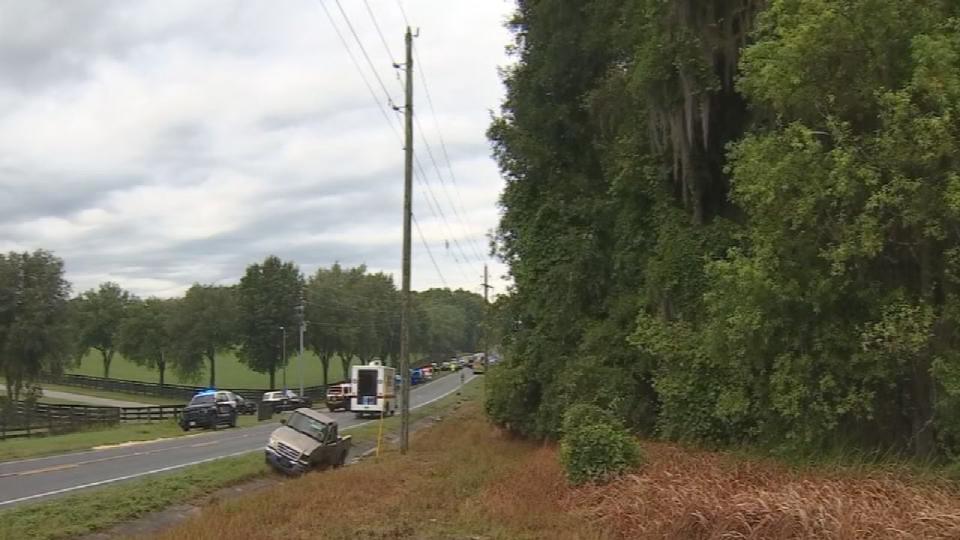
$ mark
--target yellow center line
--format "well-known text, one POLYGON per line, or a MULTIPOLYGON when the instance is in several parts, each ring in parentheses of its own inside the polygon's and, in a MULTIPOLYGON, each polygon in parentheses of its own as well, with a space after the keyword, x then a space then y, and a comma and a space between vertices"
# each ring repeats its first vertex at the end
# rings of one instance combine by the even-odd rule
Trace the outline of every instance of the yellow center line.
POLYGON ((79 466, 76 464, 64 464, 60 465, 37 469, 15 473, 12 473, 13 476, 24 476, 43 473, 74 468, 79 466))

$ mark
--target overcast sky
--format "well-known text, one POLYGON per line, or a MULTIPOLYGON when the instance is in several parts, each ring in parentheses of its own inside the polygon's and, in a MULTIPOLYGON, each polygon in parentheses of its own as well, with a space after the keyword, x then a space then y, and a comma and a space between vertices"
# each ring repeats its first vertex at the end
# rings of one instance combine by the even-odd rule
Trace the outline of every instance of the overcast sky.
MULTIPOLYGON (((351 22, 392 99, 402 104, 401 82, 363 0, 340 0, 346 20, 334 0, 0 0, 0 252, 46 248, 64 259, 75 293, 112 279, 141 296, 179 295, 192 283, 236 283, 247 265, 272 254, 296 261, 306 275, 336 261, 391 273, 400 281, 403 156, 399 114, 386 107, 387 98, 346 23, 351 22), (323 9, 327 8, 385 111, 378 106, 323 9)), ((510 38, 503 24, 514 6, 510 0, 402 0, 408 19, 421 32, 415 46, 437 117, 432 116, 419 71, 415 78, 416 111, 433 158, 418 133, 414 143, 423 174, 414 184, 415 216, 448 285, 477 291, 488 249, 486 235, 498 222, 497 198, 503 187, 484 132, 504 93, 496 68, 509 62, 503 50, 510 38), (445 142, 448 167, 436 125, 445 142)), ((395 61, 402 61, 404 19, 396 0, 367 0, 395 61)), ((443 285, 414 228, 413 286, 416 290, 443 285)), ((495 292, 503 292, 503 266, 490 260, 495 292)))

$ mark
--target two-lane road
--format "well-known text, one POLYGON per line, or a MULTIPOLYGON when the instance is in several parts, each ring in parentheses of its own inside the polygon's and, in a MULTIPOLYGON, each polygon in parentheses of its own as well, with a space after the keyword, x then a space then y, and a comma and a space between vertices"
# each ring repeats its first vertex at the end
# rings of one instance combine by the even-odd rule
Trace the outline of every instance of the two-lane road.
MULTIPOLYGON (((0 509, 32 501, 178 469, 205 462, 262 450, 269 435, 279 424, 273 422, 243 429, 229 429, 161 440, 45 457, 0 463, 0 509)), ((411 389, 411 408, 422 407, 456 391, 460 384, 459 374, 453 374, 427 384, 411 389)), ((371 421, 356 419, 352 413, 334 413, 343 430, 371 421)), ((473 379, 474 375, 468 371, 464 373, 465 382, 473 379)))

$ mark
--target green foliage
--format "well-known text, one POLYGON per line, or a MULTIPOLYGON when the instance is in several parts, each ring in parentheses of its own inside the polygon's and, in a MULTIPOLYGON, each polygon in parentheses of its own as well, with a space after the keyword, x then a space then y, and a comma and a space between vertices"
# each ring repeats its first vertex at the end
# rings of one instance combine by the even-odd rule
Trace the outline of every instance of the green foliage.
POLYGON ((562 413, 575 403, 598 403, 636 430, 715 444, 758 444, 786 451, 813 452, 841 440, 923 456, 960 453, 960 353, 960 162, 960 3, 939 1, 920 4, 890 0, 712 2, 641 0, 626 2, 521 2, 514 20, 516 65, 505 72, 507 97, 489 132, 506 183, 497 247, 514 277, 514 291, 496 315, 508 363, 490 379, 487 408, 492 418, 533 436, 558 435, 562 413))
POLYGON ((69 361, 70 351, 68 328, 68 304, 69 285, 63 277, 63 261, 48 252, 38 250, 32 253, 16 253, 0 254, 0 368, 6 384, 6 395, 18 399, 23 388, 32 389, 41 371, 60 372, 69 361))
POLYGON ((275 379, 276 371, 284 366, 294 351, 292 346, 283 346, 284 330, 287 336, 295 335, 298 323, 296 308, 301 302, 304 287, 303 278, 294 262, 282 262, 278 257, 269 256, 263 262, 249 266, 238 287, 239 304, 238 330, 240 341, 239 354, 241 361, 256 372, 269 374, 271 388, 276 388, 275 379))
POLYGON ((103 363, 103 377, 109 377, 110 364, 117 349, 120 327, 129 307, 137 299, 114 282, 105 282, 96 289, 89 290, 80 295, 73 314, 76 318, 75 322, 79 347, 84 352, 92 348, 100 352, 103 363))
POLYGON ((176 338, 173 327, 174 319, 175 300, 164 300, 156 298, 150 298, 144 301, 136 301, 130 306, 126 317, 120 325, 118 340, 118 349, 121 354, 138 364, 157 370, 159 374, 159 383, 164 384, 165 374, 168 364, 176 357, 172 354, 176 338))
POLYGON ((564 434, 561 440, 560 458, 569 481, 575 484, 608 481, 641 464, 643 457, 637 439, 621 426, 609 412, 591 405, 577 405, 568 410, 563 419, 564 434))
POLYGON ((238 304, 236 287, 194 284, 187 291, 183 299, 176 302, 171 308, 171 332, 176 338, 174 353, 176 371, 185 379, 196 380, 203 368, 203 362, 209 362, 209 386, 216 387, 216 354, 230 351, 238 343, 238 304))

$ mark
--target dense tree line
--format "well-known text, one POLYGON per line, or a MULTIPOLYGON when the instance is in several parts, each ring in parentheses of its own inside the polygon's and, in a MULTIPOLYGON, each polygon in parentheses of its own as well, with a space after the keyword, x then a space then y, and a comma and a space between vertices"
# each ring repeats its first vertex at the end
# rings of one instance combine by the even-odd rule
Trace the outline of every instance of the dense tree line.
MULTIPOLYGON (((197 380, 206 367, 209 386, 216 386, 216 356, 232 350, 252 371, 268 374, 271 388, 275 387, 275 375, 298 351, 298 334, 301 317, 305 322, 305 346, 319 357, 327 384, 330 361, 338 357, 346 374, 352 361, 368 362, 376 357, 395 364, 399 350, 400 294, 389 275, 368 272, 364 266, 344 269, 337 263, 305 279, 296 264, 272 256, 248 267, 238 285, 228 286, 193 284, 181 298, 139 298, 111 281, 71 298, 62 261, 47 251, 0 254, 0 373, 7 384, 7 394, 18 399, 22 391, 31 389, 43 374, 58 374, 78 363, 94 350, 107 378, 116 353, 157 373, 161 385, 170 369, 185 379, 197 380)), ((412 351, 435 359, 478 349, 484 308, 483 297, 471 292, 443 290, 413 293, 412 351)))
POLYGON ((752 443, 792 451, 849 443, 870 448, 896 448, 922 455, 960 451, 960 335, 960 156, 960 4, 952 1, 850 0, 583 0, 520 0, 513 21, 515 65, 505 70, 507 98, 488 132, 507 182, 496 248, 509 265, 515 286, 495 318, 509 355, 505 367, 493 373, 487 408, 494 418, 523 433, 555 436, 563 411, 575 402, 589 401, 614 411, 639 432, 717 444, 752 443))

